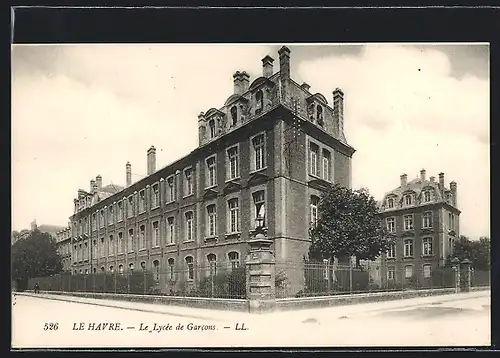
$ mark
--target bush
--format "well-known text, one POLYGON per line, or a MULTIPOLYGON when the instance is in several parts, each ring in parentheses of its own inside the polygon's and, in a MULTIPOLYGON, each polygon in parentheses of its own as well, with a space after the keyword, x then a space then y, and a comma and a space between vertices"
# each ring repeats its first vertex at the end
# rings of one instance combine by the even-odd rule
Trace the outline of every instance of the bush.
POLYGON ((437 288, 437 287, 444 288, 451 288, 455 287, 455 271, 450 267, 441 267, 433 270, 431 276, 432 287, 437 288))
POLYGON ((246 295, 246 282, 245 267, 240 267, 227 272, 220 272, 213 276, 206 277, 201 279, 197 287, 190 295, 202 297, 231 298, 244 298, 246 295))

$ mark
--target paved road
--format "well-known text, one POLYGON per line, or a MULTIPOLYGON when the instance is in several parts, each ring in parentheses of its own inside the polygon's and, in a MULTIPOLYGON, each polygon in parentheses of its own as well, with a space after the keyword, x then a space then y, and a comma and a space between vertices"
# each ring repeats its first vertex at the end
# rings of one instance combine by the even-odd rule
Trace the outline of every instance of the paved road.
POLYGON ((201 347, 286 346, 290 347, 323 346, 464 346, 490 345, 490 291, 482 291, 465 294, 430 297, 338 307, 313 309, 258 315, 225 311, 207 310, 149 304, 76 298, 68 298, 70 302, 55 296, 44 295, 36 297, 16 295, 13 306, 12 347, 201 347), (44 324, 58 323, 57 330, 50 329, 44 330, 44 324), (99 323, 108 323, 104 330, 96 330, 99 323), (176 330, 178 324, 184 325, 184 330, 176 330), (84 330, 73 330, 83 323, 84 330), (237 324, 247 330, 235 330, 237 324), (109 330, 111 322, 115 324, 112 328, 119 330, 109 330), (94 330, 88 330, 93 323, 94 330))

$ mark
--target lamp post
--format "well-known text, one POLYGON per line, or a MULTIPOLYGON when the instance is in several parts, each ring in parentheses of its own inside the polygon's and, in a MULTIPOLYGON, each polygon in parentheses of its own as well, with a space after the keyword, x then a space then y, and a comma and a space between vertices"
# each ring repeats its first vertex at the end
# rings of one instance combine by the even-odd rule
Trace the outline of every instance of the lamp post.
POLYGON ((456 257, 454 257, 451 261, 452 266, 456 273, 455 274, 455 293, 459 293, 460 291, 460 260, 456 257))

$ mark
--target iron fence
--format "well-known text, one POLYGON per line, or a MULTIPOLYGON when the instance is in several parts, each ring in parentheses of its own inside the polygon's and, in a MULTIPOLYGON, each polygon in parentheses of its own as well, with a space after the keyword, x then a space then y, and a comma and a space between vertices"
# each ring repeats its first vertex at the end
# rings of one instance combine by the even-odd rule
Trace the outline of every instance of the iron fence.
POLYGON ((154 271, 148 270, 117 272, 107 272, 87 274, 80 274, 62 273, 48 277, 41 277, 30 279, 27 289, 32 289, 37 282, 41 291, 85 292, 92 293, 132 294, 153 295, 164 295, 188 297, 195 297, 241 299, 246 297, 246 272, 245 267, 227 267, 227 265, 208 265, 184 268, 170 268, 166 271, 154 271))

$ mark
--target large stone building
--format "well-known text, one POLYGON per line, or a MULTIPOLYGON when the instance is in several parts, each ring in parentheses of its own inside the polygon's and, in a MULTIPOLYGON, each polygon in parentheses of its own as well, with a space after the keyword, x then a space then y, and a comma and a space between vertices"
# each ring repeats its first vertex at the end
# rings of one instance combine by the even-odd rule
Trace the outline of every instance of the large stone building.
POLYGON ((263 217, 277 262, 300 262, 308 252, 310 223, 316 219, 319 196, 326 184, 334 182, 351 187, 351 160, 354 150, 346 141, 343 128, 343 92, 338 88, 334 90, 330 102, 321 94, 312 92, 306 83, 300 85, 290 78, 290 50, 283 46, 279 51, 279 72, 273 72, 273 59, 267 55, 262 61, 262 75, 250 82, 249 75, 244 71, 234 73, 234 91, 220 108, 212 108, 198 116, 199 146, 186 156, 159 170, 156 169, 155 147, 151 147, 147 152, 147 176, 133 184, 131 180, 131 164, 126 164, 126 187, 102 187, 102 178, 98 176, 89 191, 79 190, 74 215, 70 217, 72 228, 73 272, 125 271, 138 268, 168 273, 170 278, 160 283, 163 290, 180 282, 196 282, 203 272, 195 268, 217 265, 236 266, 243 263, 248 250, 247 242, 254 234, 256 216, 263 217))
POLYGON ((62 260, 63 271, 71 271, 72 267, 71 254, 72 251, 71 246, 71 230, 70 225, 56 232, 55 237, 57 245, 57 250, 62 260))
POLYGON ((452 180, 449 189, 445 186, 444 173, 440 173, 438 181, 434 177, 426 178, 426 171, 422 169, 418 178, 408 181, 406 173, 400 176, 400 186, 390 192, 386 193, 380 207, 380 215, 388 230, 396 239, 396 243, 382 257, 382 267, 384 271, 381 276, 388 283, 392 282, 396 284, 404 283, 403 280, 412 278, 420 282, 430 279, 432 271, 437 267, 444 266, 447 258, 452 252, 455 238, 459 238, 459 216, 461 212, 458 208, 457 183, 452 180))

